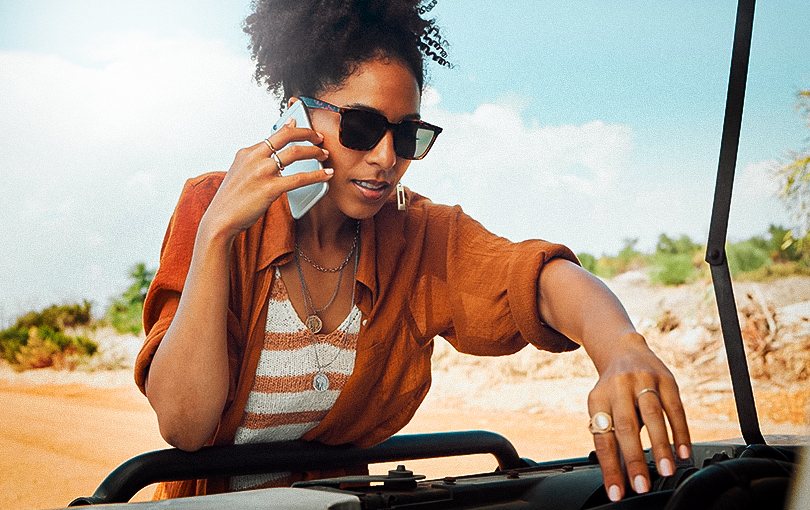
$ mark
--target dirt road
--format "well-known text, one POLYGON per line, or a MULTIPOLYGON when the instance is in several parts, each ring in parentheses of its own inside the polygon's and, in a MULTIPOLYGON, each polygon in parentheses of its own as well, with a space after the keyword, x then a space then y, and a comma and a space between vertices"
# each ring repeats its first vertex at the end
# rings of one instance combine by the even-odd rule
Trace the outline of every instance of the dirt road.
POLYGON ((0 386, 0 462, 0 508, 11 509, 51 508, 65 506, 75 497, 91 495, 102 479, 116 466, 134 455, 167 446, 159 436, 154 415, 145 399, 133 388, 101 389, 73 385, 69 386, 0 386))
MULTIPOLYGON (((63 507, 76 497, 90 495, 109 472, 122 462, 134 455, 166 446, 159 435, 155 418, 147 402, 134 387, 97 388, 80 385, 42 385, 8 384, 0 383, 0 508, 11 510, 40 509, 63 507)), ((504 412, 458 408, 429 397, 414 419, 403 432, 412 433, 437 431, 485 429, 500 433, 512 441, 521 455, 538 461, 583 456, 590 452, 590 437, 583 425, 586 419, 584 412, 546 411, 532 413, 504 412)), ((408 467, 431 478, 454 474, 489 471, 497 465, 492 457, 481 455, 462 458, 409 462, 408 467)), ((731 421, 711 422, 694 417, 693 432, 696 441, 732 437, 740 434, 731 421)), ((150 499, 150 488, 139 493, 135 500, 150 499)), ((373 472, 383 472, 394 466, 379 465, 371 467, 373 472)))

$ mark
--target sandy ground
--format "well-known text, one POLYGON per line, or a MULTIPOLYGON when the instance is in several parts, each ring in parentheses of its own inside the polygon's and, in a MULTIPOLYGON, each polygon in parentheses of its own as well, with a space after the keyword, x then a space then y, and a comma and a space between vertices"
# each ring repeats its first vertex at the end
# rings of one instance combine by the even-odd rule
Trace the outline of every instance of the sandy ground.
MULTIPOLYGON (((0 362, 0 508, 10 510, 59 508, 67 505, 73 498, 91 495, 106 475, 125 460, 141 453, 166 447, 158 432, 155 417, 145 398, 134 387, 130 370, 68 372, 45 369, 17 374, 0 362)), ((591 438, 585 427, 587 394, 595 380, 595 372, 582 352, 553 355, 526 349, 511 357, 491 359, 458 355, 442 341, 436 347, 433 389, 404 433, 462 430, 491 430, 511 439, 520 455, 539 461, 585 456, 591 449, 591 438)), ((656 351, 669 365, 679 381, 694 442, 740 437, 722 349, 717 344, 716 321, 703 317, 709 289, 698 286, 674 288, 664 294, 628 278, 610 283, 656 351), (674 310, 681 325, 665 335, 657 333, 664 310, 674 310)), ((793 369, 771 351, 762 351, 761 361, 752 358, 755 368, 769 377, 753 381, 763 434, 805 434, 810 388, 806 372, 793 369)), ((792 314, 798 318, 788 326, 778 323, 779 333, 765 338, 777 352, 787 352, 793 344, 792 359, 801 367, 808 367, 806 353, 810 351, 810 279, 787 282, 776 289, 762 289, 764 302, 774 310, 766 318, 777 320, 792 314)), ((491 456, 480 456, 407 462, 408 468, 432 478, 493 470, 497 464, 491 456)), ((140 338, 109 338, 102 362, 107 365, 127 365, 139 346, 140 338)), ((138 493, 134 500, 150 499, 152 487, 138 493)), ((395 465, 376 465, 371 472, 384 472, 395 465)))
MULTIPOLYGON (((0 508, 11 510, 55 508, 66 506, 74 497, 91 495, 107 474, 128 458, 147 451, 166 447, 158 432, 154 415, 145 399, 133 386, 102 388, 79 384, 57 385, 34 385, 18 382, 0 384, 0 474, 0 508)), ((585 456, 591 450, 590 437, 584 426, 587 417, 584 411, 552 408, 527 412, 496 410, 458 406, 432 394, 403 433, 412 433, 458 430, 489 430, 500 433, 511 440, 521 455, 538 461, 585 456)), ((491 456, 477 455, 459 458, 407 462, 408 468, 432 478, 493 470, 497 464, 491 456)), ((739 431, 731 417, 716 413, 717 409, 689 410, 694 441, 739 437, 739 431)), ((803 433, 803 426, 786 421, 776 422, 766 419, 762 426, 765 433, 803 433)), ((147 488, 135 497, 135 501, 149 499, 153 488, 147 488)), ((394 464, 372 466, 372 472, 383 472, 393 468, 394 464)), ((727 401, 721 412, 734 412, 727 401)), ((534 384, 535 391, 543 391, 543 384, 534 384)))

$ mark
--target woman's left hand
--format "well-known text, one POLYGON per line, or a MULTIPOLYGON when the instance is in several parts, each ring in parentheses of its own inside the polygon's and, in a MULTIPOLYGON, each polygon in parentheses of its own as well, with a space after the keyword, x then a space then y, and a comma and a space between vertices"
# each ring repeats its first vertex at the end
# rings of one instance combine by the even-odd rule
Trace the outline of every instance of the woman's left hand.
POLYGON ((590 429, 602 471, 606 489, 611 500, 621 499, 625 493, 625 480, 629 480, 635 493, 644 493, 650 491, 651 481, 641 441, 641 428, 646 426, 658 472, 662 476, 671 476, 675 471, 675 460, 667 428, 667 420, 670 424, 675 451, 680 459, 691 456, 691 444, 684 410, 674 377, 657 356, 650 350, 642 336, 631 332, 614 344, 615 351, 601 371, 599 379, 588 398, 588 408, 591 419, 590 429))
POLYGON ((651 350, 642 335, 638 334, 619 300, 604 283, 580 267, 566 260, 554 259, 543 268, 539 281, 540 313, 547 324, 584 347, 601 376, 587 399, 594 442, 609 498, 615 501, 624 497, 627 479, 637 493, 647 492, 652 486, 641 442, 641 427, 646 426, 659 474, 666 476, 674 475, 675 465, 667 428, 669 422, 677 456, 687 459, 691 454, 691 444, 684 410, 673 375, 651 350))

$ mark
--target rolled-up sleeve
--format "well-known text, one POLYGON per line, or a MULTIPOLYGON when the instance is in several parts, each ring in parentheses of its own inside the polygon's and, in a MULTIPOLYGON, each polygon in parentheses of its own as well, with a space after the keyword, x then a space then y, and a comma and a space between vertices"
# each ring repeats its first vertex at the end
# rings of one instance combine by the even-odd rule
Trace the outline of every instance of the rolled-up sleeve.
MULTIPOLYGON (((143 321, 146 339, 136 359, 134 372, 136 384, 144 394, 147 377, 152 360, 176 313, 191 262, 197 230, 203 215, 219 184, 219 179, 211 179, 205 176, 187 181, 167 229, 161 249, 160 265, 151 284, 144 303, 143 321)), ((229 309, 227 324, 229 337, 236 337, 241 334, 238 320, 229 309)), ((230 395, 234 392, 233 376, 238 360, 232 347, 236 343, 228 340, 229 361, 232 376, 230 395)))
MULTIPOLYGON (((446 242, 446 285, 442 286, 448 299, 451 326, 441 335, 462 352, 479 355, 501 355, 516 352, 530 343, 540 349, 556 352, 575 350, 578 345, 545 324, 540 316, 538 282, 545 264, 556 258, 563 258, 578 264, 576 256, 565 246, 540 240, 531 240, 515 243, 493 234, 463 212, 460 207, 445 208, 446 242)), ((430 240, 426 246, 435 244, 430 240)))

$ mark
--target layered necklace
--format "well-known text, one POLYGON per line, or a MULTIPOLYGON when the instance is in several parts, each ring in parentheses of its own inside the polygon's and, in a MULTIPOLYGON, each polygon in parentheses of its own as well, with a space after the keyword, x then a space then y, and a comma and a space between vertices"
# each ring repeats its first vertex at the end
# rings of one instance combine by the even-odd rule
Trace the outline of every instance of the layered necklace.
POLYGON ((335 356, 328 364, 321 365, 319 357, 315 335, 321 331, 324 324, 318 315, 333 304, 340 288, 343 271, 355 253, 354 273, 352 279, 352 294, 350 314, 354 312, 355 298, 355 289, 354 280, 356 276, 359 260, 359 251, 358 247, 360 228, 360 222, 358 221, 352 247, 343 262, 335 268, 326 268, 319 265, 305 255, 296 242, 295 247, 295 260, 301 284, 306 316, 305 324, 310 335, 316 360, 317 372, 313 380, 313 388, 317 391, 322 392, 329 389, 329 378, 322 372, 327 368, 337 359, 348 335, 345 331, 342 332, 343 336, 341 343, 335 356), (311 294, 306 284, 300 262, 301 257, 317 270, 326 273, 338 273, 338 282, 331 298, 326 305, 320 308, 315 307, 311 294))

